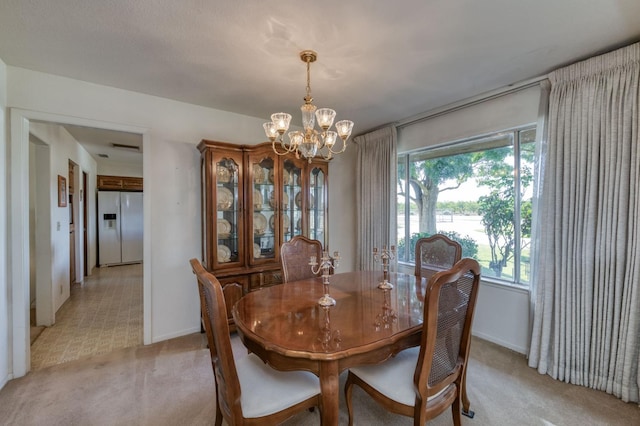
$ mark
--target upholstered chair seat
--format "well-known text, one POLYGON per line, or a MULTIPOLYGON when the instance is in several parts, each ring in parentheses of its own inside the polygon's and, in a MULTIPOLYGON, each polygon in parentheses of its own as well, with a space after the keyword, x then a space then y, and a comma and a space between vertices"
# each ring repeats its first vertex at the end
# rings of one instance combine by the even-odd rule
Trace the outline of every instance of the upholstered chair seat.
MULTIPOLYGON (((378 392, 399 403, 409 406, 414 406, 416 395, 413 375, 416 369, 420 348, 414 347, 400 352, 394 357, 385 362, 382 366, 378 365, 367 365, 350 368, 350 372, 352 372, 378 392)), ((434 399, 447 389, 443 389, 442 391, 428 398, 428 400, 434 399)))
POLYGON ((236 359, 236 366, 241 390, 241 404, 244 417, 251 418, 257 418, 273 414, 306 400, 320 393, 319 379, 311 373, 302 371, 294 371, 286 372, 275 370, 267 365, 255 355, 250 354, 240 360, 236 359))

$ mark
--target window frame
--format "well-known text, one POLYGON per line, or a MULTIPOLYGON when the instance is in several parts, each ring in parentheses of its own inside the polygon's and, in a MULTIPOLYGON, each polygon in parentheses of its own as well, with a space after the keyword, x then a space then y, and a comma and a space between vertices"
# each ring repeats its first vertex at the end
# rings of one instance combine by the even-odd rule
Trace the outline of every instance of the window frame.
MULTIPOLYGON (((436 158, 449 156, 477 150, 498 148, 490 146, 490 141, 507 135, 511 136, 514 160, 513 164, 514 170, 521 170, 521 144, 526 143, 538 144, 540 140, 537 134, 538 130, 537 123, 530 123, 501 130, 485 133, 404 152, 397 154, 398 180, 403 178, 405 182, 409 181, 411 159, 418 153, 435 153, 442 151, 443 155, 426 154, 430 158, 436 158), (522 134, 532 130, 537 131, 534 141, 522 141, 522 134), (400 176, 399 170, 404 170, 404 176, 400 176)), ((483 281, 489 281, 493 283, 514 288, 530 289, 530 282, 521 282, 521 259, 522 243, 521 226, 514 226, 514 235, 515 239, 513 260, 514 266, 514 276, 513 280, 489 276, 483 276, 483 281)), ((410 216, 411 210, 410 191, 406 190, 404 197, 404 236, 398 233, 396 244, 403 238, 409 242, 411 238, 410 216)), ((521 224, 521 218, 522 196, 514 199, 514 223, 521 224)), ((397 253, 397 259, 411 259, 410 246, 407 242, 404 246, 404 253, 397 253)), ((521 194, 521 173, 517 173, 514 177, 514 190, 516 194, 521 194)), ((398 260, 398 264, 407 268, 415 266, 415 262, 398 260)), ((535 149, 534 164, 539 161, 538 154, 539 150, 535 149)), ((400 198, 396 192, 396 203, 400 198)), ((534 166, 534 173, 538 168, 534 166)), ((536 178, 534 174, 534 182, 536 178)))

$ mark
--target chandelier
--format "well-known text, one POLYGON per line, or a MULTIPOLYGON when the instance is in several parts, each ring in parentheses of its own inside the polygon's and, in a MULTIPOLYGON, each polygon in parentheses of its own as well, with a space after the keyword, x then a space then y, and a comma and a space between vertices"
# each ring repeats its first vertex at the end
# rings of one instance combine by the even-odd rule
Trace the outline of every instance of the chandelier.
POLYGON ((330 130, 336 115, 335 110, 328 108, 317 108, 312 102, 310 83, 310 64, 317 60, 317 53, 311 50, 305 50, 300 53, 301 60, 306 63, 307 78, 305 102, 301 107, 303 131, 293 131, 288 133, 288 142, 283 135, 287 132, 292 116, 283 112, 271 114, 271 121, 263 124, 266 135, 272 143, 273 151, 280 156, 295 152, 296 158, 304 157, 310 161, 318 154, 327 160, 331 159, 333 155, 343 153, 347 145, 347 140, 351 134, 354 123, 348 120, 342 120, 335 123, 336 131, 330 130), (340 149, 335 145, 339 137, 342 142, 340 149), (321 131, 315 129, 316 120, 321 131))

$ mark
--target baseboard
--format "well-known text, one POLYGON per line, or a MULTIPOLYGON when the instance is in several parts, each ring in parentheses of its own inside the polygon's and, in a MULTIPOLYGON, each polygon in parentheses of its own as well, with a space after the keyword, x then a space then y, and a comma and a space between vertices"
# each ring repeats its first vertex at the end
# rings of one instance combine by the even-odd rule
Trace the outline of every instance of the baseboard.
POLYGON ((9 374, 8 373, 0 382, 0 390, 2 390, 7 383, 11 380, 13 379, 13 375, 9 374))
POLYGON ((513 344, 483 333, 479 332, 474 332, 472 335, 498 345, 509 349, 521 354, 526 355, 528 354, 528 348, 518 346, 513 344))
POLYGON ((197 327, 191 328, 173 333, 168 334, 160 336, 156 336, 152 337, 152 339, 151 344, 156 343, 167 340, 180 337, 191 334, 200 332, 200 328, 198 325, 197 327))

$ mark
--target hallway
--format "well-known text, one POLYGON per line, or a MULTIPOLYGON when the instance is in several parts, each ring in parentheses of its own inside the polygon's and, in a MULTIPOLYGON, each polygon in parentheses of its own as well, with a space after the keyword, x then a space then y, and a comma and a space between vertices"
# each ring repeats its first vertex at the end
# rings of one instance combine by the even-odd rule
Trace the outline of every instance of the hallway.
POLYGON ((85 278, 84 284, 72 286, 70 297, 56 313, 56 324, 43 330, 31 346, 31 369, 34 370, 82 358, 87 356, 107 353, 117 349, 140 345, 143 341, 143 322, 142 318, 143 296, 142 284, 143 264, 136 264, 94 269, 93 275, 85 278))

